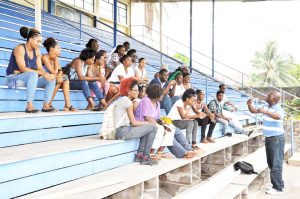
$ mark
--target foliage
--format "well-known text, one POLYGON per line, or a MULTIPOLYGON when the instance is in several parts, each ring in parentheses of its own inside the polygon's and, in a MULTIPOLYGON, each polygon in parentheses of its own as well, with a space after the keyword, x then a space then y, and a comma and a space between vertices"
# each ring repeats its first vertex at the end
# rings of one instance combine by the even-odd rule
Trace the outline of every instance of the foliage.
POLYGON ((296 64, 287 72, 290 74, 294 77, 300 82, 300 64, 296 64))
POLYGON ((252 75, 252 79, 249 86, 259 86, 259 87, 271 85, 279 87, 294 86, 299 86, 299 81, 294 77, 286 71, 292 70, 293 66, 295 66, 293 56, 285 56, 278 54, 277 45, 276 41, 271 41, 266 44, 266 48, 262 51, 256 51, 254 57, 251 62, 253 66, 256 70, 252 75))

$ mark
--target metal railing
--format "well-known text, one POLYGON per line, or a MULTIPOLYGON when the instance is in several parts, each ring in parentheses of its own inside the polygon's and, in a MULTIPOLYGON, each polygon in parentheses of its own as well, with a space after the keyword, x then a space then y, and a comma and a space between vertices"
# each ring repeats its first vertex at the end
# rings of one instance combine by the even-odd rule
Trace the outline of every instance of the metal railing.
MULTIPOLYGON (((223 73, 216 70, 215 73, 219 76, 215 77, 212 77, 205 73, 200 71, 193 66, 193 70, 205 76, 206 80, 205 88, 208 95, 208 79, 219 82, 221 81, 217 77, 223 77, 222 83, 224 80, 228 81, 232 81, 227 83, 230 87, 244 95, 251 97, 253 96, 253 92, 259 93, 262 97, 267 95, 257 90, 247 86, 244 83, 244 77, 252 78, 250 76, 239 71, 217 60, 214 61, 226 67, 226 69, 230 69, 239 73, 242 77, 242 81, 239 81, 234 78, 228 76, 223 74, 223 73), (251 92, 248 94, 239 90, 241 88, 249 90, 251 92), (237 84, 241 87, 236 87, 237 84)), ((80 40, 82 37, 82 33, 83 33, 91 37, 98 38, 101 42, 105 43, 105 42, 100 39, 96 36, 87 32, 82 30, 82 21, 81 19, 78 27, 77 27, 66 20, 60 17, 56 17, 60 20, 69 25, 76 30, 80 31, 80 40)), ((142 42, 118 30, 118 33, 126 37, 141 43, 142 44, 155 51, 160 52, 145 42, 142 42)), ((180 45, 188 49, 188 46, 177 41, 164 35, 167 39, 167 49, 169 49, 168 45, 168 42, 171 41, 180 45)), ((294 133, 293 126, 292 117, 290 117, 291 128, 291 141, 292 147, 294 146, 294 133)), ((82 15, 83 14, 90 17, 90 16, 83 12, 74 8, 63 2, 56 0, 58 2, 70 8, 75 10, 80 13, 80 20, 82 15)), ((300 98, 287 92, 275 87, 271 84, 270 87, 275 89, 284 94, 300 99, 300 98)), ((193 65, 195 64, 199 66, 208 70, 212 70, 206 66, 211 64, 203 64, 196 61, 192 60, 193 65)), ((181 64, 181 62, 168 55, 170 50, 165 54, 161 53, 165 56, 181 64)), ((205 57, 211 61, 211 57, 200 52, 196 50, 192 50, 195 52, 205 57)), ((96 20, 96 22, 100 23, 110 29, 114 28, 96 19, 91 17, 92 19, 96 20)), ((300 114, 300 110, 297 109, 288 105, 284 106, 300 114)), ((295 148, 292 148, 292 154, 293 153, 295 148)), ((110 44, 106 43, 108 46, 112 47, 110 44)), ((46 11, 42 10, 42 11, 43 14, 46 11)), ((206 96, 206 103, 207 101, 207 94, 206 96)), ((245 112, 247 114, 253 117, 253 116, 245 112)), ((134 28, 134 25, 130 26, 134 28)), ((145 37, 145 35, 142 36, 145 37)), ((181 48, 176 48, 179 49, 181 48)))

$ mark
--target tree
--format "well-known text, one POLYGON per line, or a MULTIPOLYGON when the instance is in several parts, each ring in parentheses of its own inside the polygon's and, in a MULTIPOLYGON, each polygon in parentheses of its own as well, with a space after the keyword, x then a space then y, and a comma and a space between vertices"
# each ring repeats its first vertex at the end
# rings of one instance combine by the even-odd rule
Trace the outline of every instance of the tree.
POLYGON ((190 59, 185 55, 180 53, 175 53, 177 54, 173 55, 173 59, 174 58, 181 61, 187 65, 187 67, 190 63, 190 59))
POLYGON ((255 52, 254 58, 251 62, 253 66, 257 71, 252 74, 252 79, 250 83, 251 86, 269 86, 269 84, 279 87, 294 86, 299 85, 299 81, 294 77, 287 72, 294 66, 294 61, 291 55, 286 57, 282 55, 278 54, 277 48, 277 44, 275 41, 271 41, 266 44, 265 50, 255 52))
POLYGON ((295 66, 291 68, 288 72, 290 74, 294 77, 300 82, 300 64, 295 64, 297 65, 293 65, 295 66))

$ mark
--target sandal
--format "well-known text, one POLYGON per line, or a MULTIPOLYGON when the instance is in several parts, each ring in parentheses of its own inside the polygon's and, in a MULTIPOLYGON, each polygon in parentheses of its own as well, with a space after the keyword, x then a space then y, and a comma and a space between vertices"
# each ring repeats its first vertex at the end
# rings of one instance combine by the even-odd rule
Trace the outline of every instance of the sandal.
POLYGON ((38 110, 34 110, 36 109, 30 110, 26 109, 25 112, 26 113, 38 113, 40 111, 38 110))
POLYGON ((157 152, 161 158, 172 159, 173 157, 174 156, 170 153, 158 152, 157 152))
POLYGON ((185 159, 189 159, 195 157, 196 155, 197 154, 193 151, 188 151, 184 156, 185 159))
POLYGON ((64 107, 64 111, 69 111, 76 112, 77 110, 72 106, 68 107, 64 107))
POLYGON ((201 148, 196 145, 192 146, 193 150, 200 150, 201 148))
POLYGON ((151 153, 150 155, 150 159, 155 160, 160 160, 161 157, 157 154, 158 155, 151 153))
POLYGON ((49 108, 51 109, 43 109, 40 111, 45 112, 56 112, 57 111, 53 106, 51 107, 49 108))

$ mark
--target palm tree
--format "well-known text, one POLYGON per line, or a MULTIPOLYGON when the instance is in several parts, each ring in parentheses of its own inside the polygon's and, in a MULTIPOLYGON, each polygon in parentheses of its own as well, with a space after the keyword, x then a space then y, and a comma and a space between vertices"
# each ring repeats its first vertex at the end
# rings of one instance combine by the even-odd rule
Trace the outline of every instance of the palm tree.
POLYGON ((251 86, 269 86, 270 84, 278 87, 295 86, 299 85, 299 81, 287 72, 294 66, 294 59, 290 56, 284 57, 278 53, 277 48, 277 44, 275 41, 271 41, 266 44, 266 49, 263 51, 257 51, 254 56, 254 58, 251 62, 254 68, 258 70, 252 74, 251 86))

